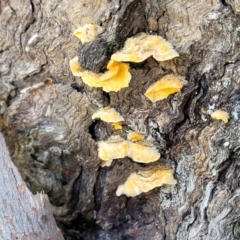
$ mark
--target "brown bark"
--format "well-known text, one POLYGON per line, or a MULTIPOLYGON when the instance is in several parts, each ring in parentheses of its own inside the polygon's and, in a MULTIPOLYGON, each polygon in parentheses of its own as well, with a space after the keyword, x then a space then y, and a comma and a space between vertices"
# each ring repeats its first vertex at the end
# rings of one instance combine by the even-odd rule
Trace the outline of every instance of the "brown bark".
POLYGON ((17 169, 12 162, 3 137, 0 132, 0 166, 1 164, 0 173, 1 177, 0 206, 1 217, 0 226, 0 239, 16 239, 29 240, 36 239, 41 240, 45 239, 52 240, 59 240, 63 239, 59 229, 57 227, 52 213, 50 204, 47 195, 40 193, 33 196, 22 179, 17 169))
POLYGON ((11 156, 32 192, 44 190, 48 194, 58 224, 65 233, 65 239, 211 239, 240 239, 239 222, 240 217, 239 198, 239 161, 240 109, 239 100, 240 66, 239 5, 237 1, 206 0, 202 1, 159 1, 155 0, 137 1, 68 1, 25 1, 1 1, 0 64, 1 78, 0 93, 1 127, 11 152, 11 156), (180 57, 160 63, 151 58, 139 64, 131 64, 132 79, 129 86, 118 92, 105 93, 100 89, 91 88, 82 83, 81 78, 74 78, 70 72, 68 63, 71 58, 78 54, 82 64, 95 71, 102 70, 113 52, 120 48, 126 39, 140 31, 161 35, 173 44, 180 57), (127 158, 115 160, 110 167, 101 168, 97 152, 97 141, 106 139, 115 133, 111 126, 101 121, 94 121, 90 118, 95 110, 105 106, 114 107, 125 119, 123 130, 118 132, 124 139, 129 130, 141 132, 151 139, 161 153, 161 159, 156 163, 148 165, 138 164, 127 158), (173 168, 178 182, 176 186, 164 186, 132 198, 124 196, 117 197, 115 193, 118 186, 123 183, 132 172, 151 167, 155 164, 173 168), (170 73, 174 73, 184 76, 188 82, 181 92, 155 104, 147 100, 144 95, 147 88, 158 79, 170 73), (93 42, 82 46, 72 33, 75 28, 89 22, 101 24, 105 31, 93 42), (230 113, 230 118, 227 124, 211 120, 210 113, 215 109, 223 109, 230 113), (21 95, 18 91, 37 83, 42 83, 21 95), (53 79, 54 85, 44 80, 49 77, 53 79))

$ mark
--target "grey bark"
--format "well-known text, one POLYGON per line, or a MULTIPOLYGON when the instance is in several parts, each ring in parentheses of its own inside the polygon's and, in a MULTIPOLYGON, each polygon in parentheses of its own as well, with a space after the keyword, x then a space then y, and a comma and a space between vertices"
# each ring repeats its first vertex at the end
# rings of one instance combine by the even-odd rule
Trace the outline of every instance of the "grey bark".
POLYGON ((22 179, 17 169, 12 162, 2 134, 0 132, 0 166, 1 164, 0 173, 1 177, 0 206, 1 219, 0 222, 0 239, 13 239, 30 240, 34 239, 41 240, 45 239, 48 240, 59 240, 63 239, 60 231, 57 227, 53 216, 48 198, 46 194, 39 193, 35 195, 31 193, 22 179))
POLYGON ((204 0, 141 1, 138 9, 130 8, 133 15, 138 15, 137 9, 144 12, 144 29, 139 25, 134 29, 127 8, 137 1, 74 1, 70 0, 34 1, 1 1, 0 69, 1 77, 0 87, 1 110, 0 127, 5 136, 13 160, 30 189, 34 193, 43 189, 48 195, 59 227, 64 231, 66 239, 160 239, 197 240, 203 239, 216 240, 220 239, 233 240, 240 238, 239 176, 240 112, 239 96, 240 70, 240 53, 239 49, 240 37, 239 1, 204 0), (173 44, 180 57, 166 62, 157 62, 151 58, 139 64, 131 64, 132 79, 129 86, 117 93, 111 92, 107 94, 100 89, 93 89, 82 83, 81 79, 73 77, 68 66, 69 60, 78 54, 87 58, 85 66, 95 71, 100 71, 105 65, 112 51, 119 49, 127 38, 140 31, 161 35, 173 44), (100 168, 101 161, 97 155, 97 141, 106 139, 115 133, 111 126, 101 121, 94 121, 90 118, 96 110, 106 106, 114 107, 125 119, 123 130, 116 133, 125 138, 129 130, 141 132, 151 139, 161 153, 161 159, 156 163, 149 165, 138 164, 127 158, 115 160, 109 168, 100 168), (150 167, 155 164, 173 168, 178 182, 176 186, 164 186, 133 198, 123 196, 117 197, 115 193, 118 186, 123 183, 132 172, 150 167), (145 90, 157 80, 170 72, 185 76, 188 83, 181 93, 176 94, 163 101, 153 104, 144 97, 145 90), (88 22, 101 24, 105 31, 95 42, 82 46, 72 33, 74 29, 88 22), (230 113, 230 118, 227 124, 211 119, 210 114, 215 109, 223 109, 230 113), (20 90, 38 83, 42 83, 21 95, 20 90), (107 50, 102 48, 101 42, 107 42, 107 50), (45 78, 53 78, 54 85, 49 83, 45 78), (102 59, 100 52, 107 54, 102 59))

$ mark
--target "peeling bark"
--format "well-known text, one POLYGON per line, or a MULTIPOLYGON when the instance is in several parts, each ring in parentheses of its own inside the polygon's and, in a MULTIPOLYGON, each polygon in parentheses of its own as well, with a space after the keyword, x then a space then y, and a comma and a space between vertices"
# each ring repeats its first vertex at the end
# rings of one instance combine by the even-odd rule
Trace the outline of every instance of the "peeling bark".
POLYGON ((59 227, 64 231, 66 239, 205 239, 213 240, 224 239, 240 239, 239 222, 240 217, 239 198, 239 163, 240 107, 239 103, 240 65, 239 5, 237 1, 206 0, 202 1, 159 1, 155 0, 137 1, 66 1, 34 1, 20 1, 17 5, 12 1, 1 2, 0 69, 0 127, 5 136, 13 160, 32 192, 43 190, 48 194, 59 227), (78 54, 81 63, 87 68, 97 72, 102 71, 112 53, 123 46, 125 39, 141 31, 162 36, 172 43, 181 57, 158 63, 152 57, 139 64, 131 64, 132 79, 129 86, 118 92, 105 93, 100 89, 91 88, 82 83, 81 79, 73 77, 69 69, 69 60, 78 54), (148 165, 138 164, 127 158, 114 160, 110 167, 100 168, 101 161, 97 155, 97 141, 108 139, 114 133, 126 138, 128 131, 140 132, 151 140, 161 153, 161 159, 148 165), (117 197, 115 193, 118 186, 124 182, 131 173, 151 167, 157 165, 173 169, 178 182, 176 186, 164 186, 132 198, 124 196, 117 197), (144 96, 146 89, 160 78, 172 73, 184 76, 188 82, 181 92, 170 96, 166 99, 153 104, 144 96), (110 125, 99 120, 95 121, 91 119, 92 114, 100 108, 108 106, 115 108, 124 118, 123 130, 116 132, 110 125), (102 25, 104 32, 93 42, 82 45, 73 35, 73 30, 86 23, 94 23, 102 25), (227 124, 211 119, 210 115, 216 108, 229 112, 230 118, 227 124), (43 81, 49 77, 53 80, 52 84, 43 81), (23 88, 32 87, 20 93, 23 88), (139 18, 137 25, 132 22, 139 18))

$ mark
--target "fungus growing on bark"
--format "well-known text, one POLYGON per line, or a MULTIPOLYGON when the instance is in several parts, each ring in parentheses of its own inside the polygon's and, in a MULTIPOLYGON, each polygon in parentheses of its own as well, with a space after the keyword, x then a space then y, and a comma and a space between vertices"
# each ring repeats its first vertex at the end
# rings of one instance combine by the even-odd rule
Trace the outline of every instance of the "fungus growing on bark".
POLYGON ((143 192, 147 192, 157 187, 159 187, 165 184, 175 185, 178 182, 174 179, 173 174, 173 170, 171 169, 166 169, 162 167, 156 167, 156 168, 148 170, 142 171, 140 171, 136 173, 132 173, 127 179, 125 183, 119 186, 116 192, 117 197, 123 194, 124 194, 129 197, 133 197, 138 195, 142 193, 143 192))
POLYGON ((101 119, 103 121, 111 123, 116 123, 124 121, 124 119, 114 108, 106 107, 104 108, 102 108, 97 111, 97 112, 92 115, 92 119, 101 119))
POLYGON ((218 110, 214 111, 211 115, 212 119, 218 120, 222 120, 225 124, 227 123, 229 118, 229 114, 225 111, 221 110, 218 110))
POLYGON ((110 161, 102 161, 100 165, 102 167, 109 167, 111 164, 113 160, 108 160, 110 161))
POLYGON ((160 153, 158 151, 150 142, 144 141, 139 142, 135 143, 129 141, 128 153, 128 157, 130 157, 133 161, 138 162, 144 163, 148 163, 157 161, 160 157, 160 153))
POLYGON ((122 127, 121 123, 113 123, 112 125, 115 131, 116 130, 121 130, 122 128, 122 127))
POLYGON ((127 139, 134 142, 143 140, 145 136, 139 133, 135 132, 129 132, 127 136, 127 139))
POLYGON ((170 95, 174 93, 180 92, 182 88, 186 83, 186 81, 183 77, 171 74, 169 75, 167 75, 161 79, 150 86, 147 90, 145 94, 145 96, 151 100, 154 104, 157 101, 162 100, 166 98, 170 95))
POLYGON ((78 60, 78 56, 74 57, 74 58, 70 60, 70 67, 71 71, 74 76, 81 76, 82 74, 82 67, 79 65, 78 60))
POLYGON ((124 139, 119 136, 112 136, 106 141, 100 141, 98 144, 98 157, 104 161, 110 161, 109 165, 110 165, 113 159, 122 158, 126 157, 127 156, 128 148, 128 143, 124 139))
POLYGON ((119 62, 112 60, 111 59, 107 66, 108 71, 99 74, 89 71, 82 69, 78 62, 78 57, 76 57, 71 60, 70 61, 70 67, 72 72, 74 76, 80 76, 85 84, 86 84, 91 87, 102 87, 104 91, 108 92, 113 91, 117 92, 118 91, 123 88, 128 86, 131 79, 131 75, 129 72, 129 64, 119 62))
POLYGON ((74 31, 74 35, 80 39, 82 43, 83 43, 94 41, 98 34, 102 33, 102 28, 99 26, 95 24, 85 24, 85 25, 79 28, 74 31))
MULTIPOLYGON (((106 141, 100 141, 98 144, 98 157, 104 161, 112 161, 114 159, 127 157, 131 158, 134 162, 148 163, 157 161, 160 157, 160 153, 157 150, 152 144, 152 143, 146 141, 142 142, 138 142, 136 143, 126 140, 125 140, 119 136, 112 136, 106 141)), ((107 165, 110 166, 111 162, 107 165)))
POLYGON ((109 70, 102 74, 98 74, 86 71, 81 77, 82 77, 83 82, 87 84, 91 87, 102 87, 105 92, 109 92, 112 91, 117 92, 121 89, 128 86, 131 79, 131 75, 128 70, 129 70, 129 65, 125 63, 117 62, 113 60, 112 60, 108 63, 107 68, 109 70))
POLYGON ((149 57, 152 56, 158 61, 164 61, 172 59, 179 56, 179 55, 173 48, 171 44, 164 39, 162 37, 153 35, 149 35, 145 33, 141 33, 137 35, 128 39, 125 43, 124 48, 117 52, 112 55, 111 59, 114 59, 115 61, 136 62, 141 62, 145 60, 149 57))

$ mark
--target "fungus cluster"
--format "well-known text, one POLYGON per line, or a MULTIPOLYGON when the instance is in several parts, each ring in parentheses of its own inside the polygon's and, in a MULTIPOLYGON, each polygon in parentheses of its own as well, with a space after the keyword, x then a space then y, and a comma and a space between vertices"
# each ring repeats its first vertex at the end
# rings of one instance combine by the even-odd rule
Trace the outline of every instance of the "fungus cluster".
MULTIPOLYGON (((131 75, 129 71, 129 64, 123 62, 134 62, 138 63, 143 61, 152 56, 158 61, 164 61, 172 59, 179 56, 179 55, 173 48, 171 44, 161 37, 153 35, 149 35, 145 33, 140 33, 128 39, 127 40, 123 48, 112 55, 110 60, 107 66, 107 71, 99 74, 89 71, 85 69, 79 65, 78 57, 74 57, 70 62, 70 67, 72 72, 74 76, 80 76, 83 82, 91 87, 101 87, 104 91, 108 92, 113 91, 117 92, 123 88, 128 87, 129 83, 131 79, 131 75)), ((96 25, 92 24, 87 24, 73 32, 80 39, 82 43, 88 42, 94 40, 98 34, 102 32, 102 28, 96 25)), ((178 90, 174 92, 170 90, 173 83, 170 80, 168 90, 170 94, 174 93, 179 91, 178 90)), ((146 94, 148 98, 148 90, 146 94)))
MULTIPOLYGON (((116 92, 123 88, 128 87, 131 77, 129 70, 129 66, 126 62, 134 62, 138 63, 143 61, 152 56, 158 61, 165 61, 180 56, 173 48, 171 44, 161 37, 144 33, 140 33, 126 40, 123 48, 113 54, 107 66, 107 70, 103 73, 97 73, 89 71, 80 66, 77 56, 70 61, 70 67, 73 75, 81 77, 83 82, 91 87, 100 87, 107 92, 114 91, 116 92)), ((108 140, 98 142, 98 155, 102 162, 102 166, 110 166, 113 160, 128 157, 136 162, 143 163, 149 163, 157 161, 161 156, 157 149, 150 141, 144 140, 145 136, 136 132, 129 132, 126 140, 120 136, 111 136, 108 140)), ((173 177, 173 170, 160 167, 155 168, 131 174, 123 185, 119 186, 116 193, 118 197, 123 194, 129 196, 134 196, 165 184, 175 184, 176 180, 173 177)), ((177 76, 172 74, 164 77, 155 83, 146 91, 145 96, 150 99, 153 103, 166 98, 171 94, 179 92, 186 83, 183 77, 177 76)), ((92 119, 99 119, 106 122, 111 123, 115 130, 121 130, 124 119, 115 109, 107 107, 99 110, 93 114, 92 119)), ((97 35, 103 31, 99 26, 88 24, 78 29, 73 33, 80 38, 82 43, 93 41, 97 35)))

